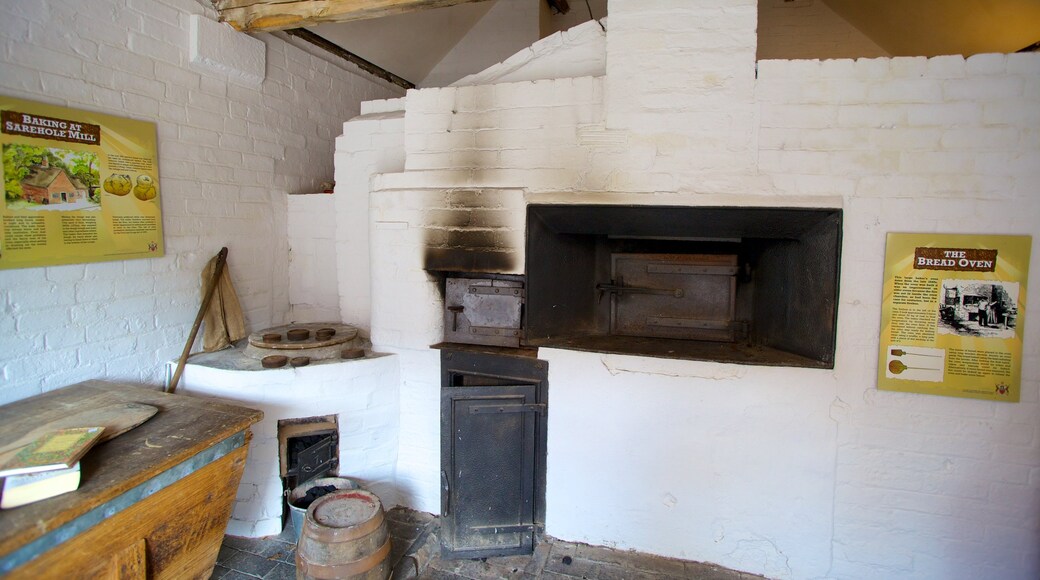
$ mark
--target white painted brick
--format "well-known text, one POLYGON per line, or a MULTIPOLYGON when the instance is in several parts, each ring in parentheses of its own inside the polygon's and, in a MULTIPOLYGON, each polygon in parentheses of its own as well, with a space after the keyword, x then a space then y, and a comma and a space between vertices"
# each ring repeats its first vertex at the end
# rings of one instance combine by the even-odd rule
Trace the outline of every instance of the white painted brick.
POLYGON ((907 112, 907 120, 910 126, 938 126, 942 127, 957 126, 969 126, 978 124, 981 119, 982 111, 982 104, 973 102, 955 102, 952 103, 912 104, 904 106, 907 112))
POLYGON ((854 69, 854 74, 856 78, 865 79, 877 79, 889 77, 890 72, 890 59, 882 58, 875 58, 871 59, 863 58, 855 60, 854 69))
POLYGON ((899 57, 891 59, 890 66, 892 76, 898 78, 917 78, 925 76, 928 70, 928 59, 925 57, 899 57))
POLYGON ((154 118, 158 117, 159 109, 159 101, 149 97, 127 93, 123 93, 122 98, 123 110, 127 113, 135 116, 147 118, 154 118))
POLYGON ((78 79, 55 75, 47 72, 41 72, 40 77, 42 90, 51 94, 69 94, 84 95, 89 94, 91 87, 86 83, 78 79))
POLYGON ((7 55, 10 62, 26 67, 39 67, 52 74, 70 77, 77 77, 81 75, 83 68, 81 59, 70 58, 66 55, 53 50, 37 47, 27 44, 15 43, 10 46, 7 55))
POLYGON ((971 78, 947 80, 943 82, 943 98, 948 101, 955 100, 982 101, 1012 99, 1019 97, 1023 94, 1024 81, 1021 77, 1004 76, 996 78, 971 78))
POLYGON ((188 60, 197 67, 226 76, 230 79, 253 86, 261 84, 266 76, 265 68, 266 44, 261 41, 244 34, 239 33, 224 24, 218 23, 198 15, 191 15, 188 60))
POLYGON ((907 108, 900 104, 886 104, 881 105, 844 106, 838 109, 837 124, 844 127, 882 127, 901 126, 907 123, 907 108))
POLYGON ((136 53, 153 59, 167 62, 173 64, 180 64, 185 61, 186 51, 180 46, 154 38, 153 36, 144 33, 130 32, 128 47, 136 53))
POLYGON ((154 0, 129 0, 128 4, 131 9, 141 13, 150 19, 157 19, 170 25, 179 26, 181 23, 182 12, 176 8, 154 0))
POLYGON ((761 119, 762 126, 769 127, 788 127, 808 129, 828 128, 836 124, 838 116, 838 107, 821 107, 809 105, 780 105, 763 108, 761 119))
POLYGON ((1009 125, 1017 127, 1040 127, 1040 106, 1028 107, 1016 101, 1008 101, 1006 102, 993 102, 982 104, 982 121, 988 125, 1009 125))
POLYGON ((1007 65, 1007 72, 1010 74, 1016 74, 1034 78, 1040 75, 1040 55, 1035 52, 1029 52, 1027 53, 1015 53, 1006 55, 1007 65))
POLYGON ((896 79, 871 86, 868 91, 868 97, 874 101, 901 103, 934 103, 943 100, 943 84, 930 79, 896 79))
POLYGON ((158 64, 153 60, 141 55, 128 51, 124 48, 110 46, 103 44, 99 46, 98 60, 106 66, 133 75, 148 79, 153 78, 158 64))
POLYGON ((0 62, 0 74, 5 80, 5 85, 9 86, 11 90, 16 90, 28 94, 37 94, 42 92, 42 83, 39 72, 33 68, 22 67, 6 62, 0 62))
POLYGON ((1011 150, 1016 148, 1019 143, 1019 133, 1017 129, 1009 127, 992 127, 988 128, 954 128, 944 131, 941 144, 944 149, 964 149, 981 150, 996 149, 1011 150))
POLYGON ((937 149, 943 136, 943 130, 935 126, 934 128, 909 129, 891 129, 883 128, 870 131, 866 142, 868 146, 886 150, 920 150, 933 151, 937 149))
POLYGON ((1006 73, 1007 54, 987 53, 984 54, 976 54, 969 56, 966 60, 966 70, 967 74, 975 76, 982 75, 994 75, 1006 73))

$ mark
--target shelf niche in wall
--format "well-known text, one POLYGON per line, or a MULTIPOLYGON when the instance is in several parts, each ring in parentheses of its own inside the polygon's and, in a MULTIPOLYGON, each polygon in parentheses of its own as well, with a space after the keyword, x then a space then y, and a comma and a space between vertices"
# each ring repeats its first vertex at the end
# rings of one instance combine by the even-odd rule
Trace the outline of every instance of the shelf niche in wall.
POLYGON ((834 367, 842 220, 841 209, 603 205, 529 205, 527 214, 525 345, 577 350, 756 365, 826 368, 834 367), (640 312, 651 330, 634 332, 618 323, 619 309, 644 295, 660 295, 665 291, 663 298, 644 301, 644 308, 670 303, 669 292, 688 301, 705 292, 697 282, 681 282, 679 275, 699 272, 732 274, 731 285, 723 284, 730 297, 707 299, 712 304, 725 304, 730 321, 702 320, 704 306, 691 305, 691 317, 668 313, 640 312), (619 257, 648 256, 651 264, 644 268, 665 275, 633 283, 619 279, 619 257), (695 327, 732 329, 728 334, 708 331, 698 334, 695 327))

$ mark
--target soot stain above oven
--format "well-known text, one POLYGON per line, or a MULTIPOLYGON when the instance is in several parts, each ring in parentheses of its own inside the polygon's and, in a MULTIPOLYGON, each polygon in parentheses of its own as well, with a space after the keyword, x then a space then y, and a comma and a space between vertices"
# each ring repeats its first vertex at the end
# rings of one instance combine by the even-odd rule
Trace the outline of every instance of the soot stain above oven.
POLYGON ((487 273, 499 273, 515 271, 517 265, 517 258, 516 253, 484 249, 450 248, 426 246, 423 263, 426 271, 441 271, 487 273))
POLYGON ((505 231, 509 228, 504 222, 506 218, 502 211, 464 208, 460 207, 430 211, 429 224, 424 231, 424 269, 428 271, 442 271, 484 273, 502 273, 515 272, 519 266, 516 249, 511 247, 505 231))

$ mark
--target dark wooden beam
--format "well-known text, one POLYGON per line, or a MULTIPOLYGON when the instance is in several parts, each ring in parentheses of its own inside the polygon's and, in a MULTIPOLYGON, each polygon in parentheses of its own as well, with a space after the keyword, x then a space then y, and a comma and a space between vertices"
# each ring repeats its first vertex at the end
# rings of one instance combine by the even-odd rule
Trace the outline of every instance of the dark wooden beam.
POLYGON ((551 9, 555 10, 558 14, 565 14, 569 12, 570 8, 568 0, 546 0, 551 9))
POLYGON ((426 9, 446 7, 460 4, 485 1, 481 0, 211 0, 220 14, 220 20, 243 32, 260 32, 312 26, 319 24, 369 19, 426 9))
POLYGON ((286 30, 285 32, 290 35, 306 41, 354 64, 366 72, 408 90, 415 88, 415 84, 374 64, 367 60, 346 50, 322 37, 310 31, 300 28, 286 30))

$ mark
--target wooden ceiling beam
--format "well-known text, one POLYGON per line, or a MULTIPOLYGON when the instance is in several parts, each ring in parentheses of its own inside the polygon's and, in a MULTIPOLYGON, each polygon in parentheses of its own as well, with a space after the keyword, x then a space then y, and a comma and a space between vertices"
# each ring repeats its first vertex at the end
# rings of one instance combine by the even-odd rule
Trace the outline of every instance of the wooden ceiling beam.
POLYGON ((243 32, 261 32, 313 26, 319 24, 369 19, 425 9, 446 7, 460 4, 485 1, 480 0, 212 0, 220 15, 220 20, 243 32))

